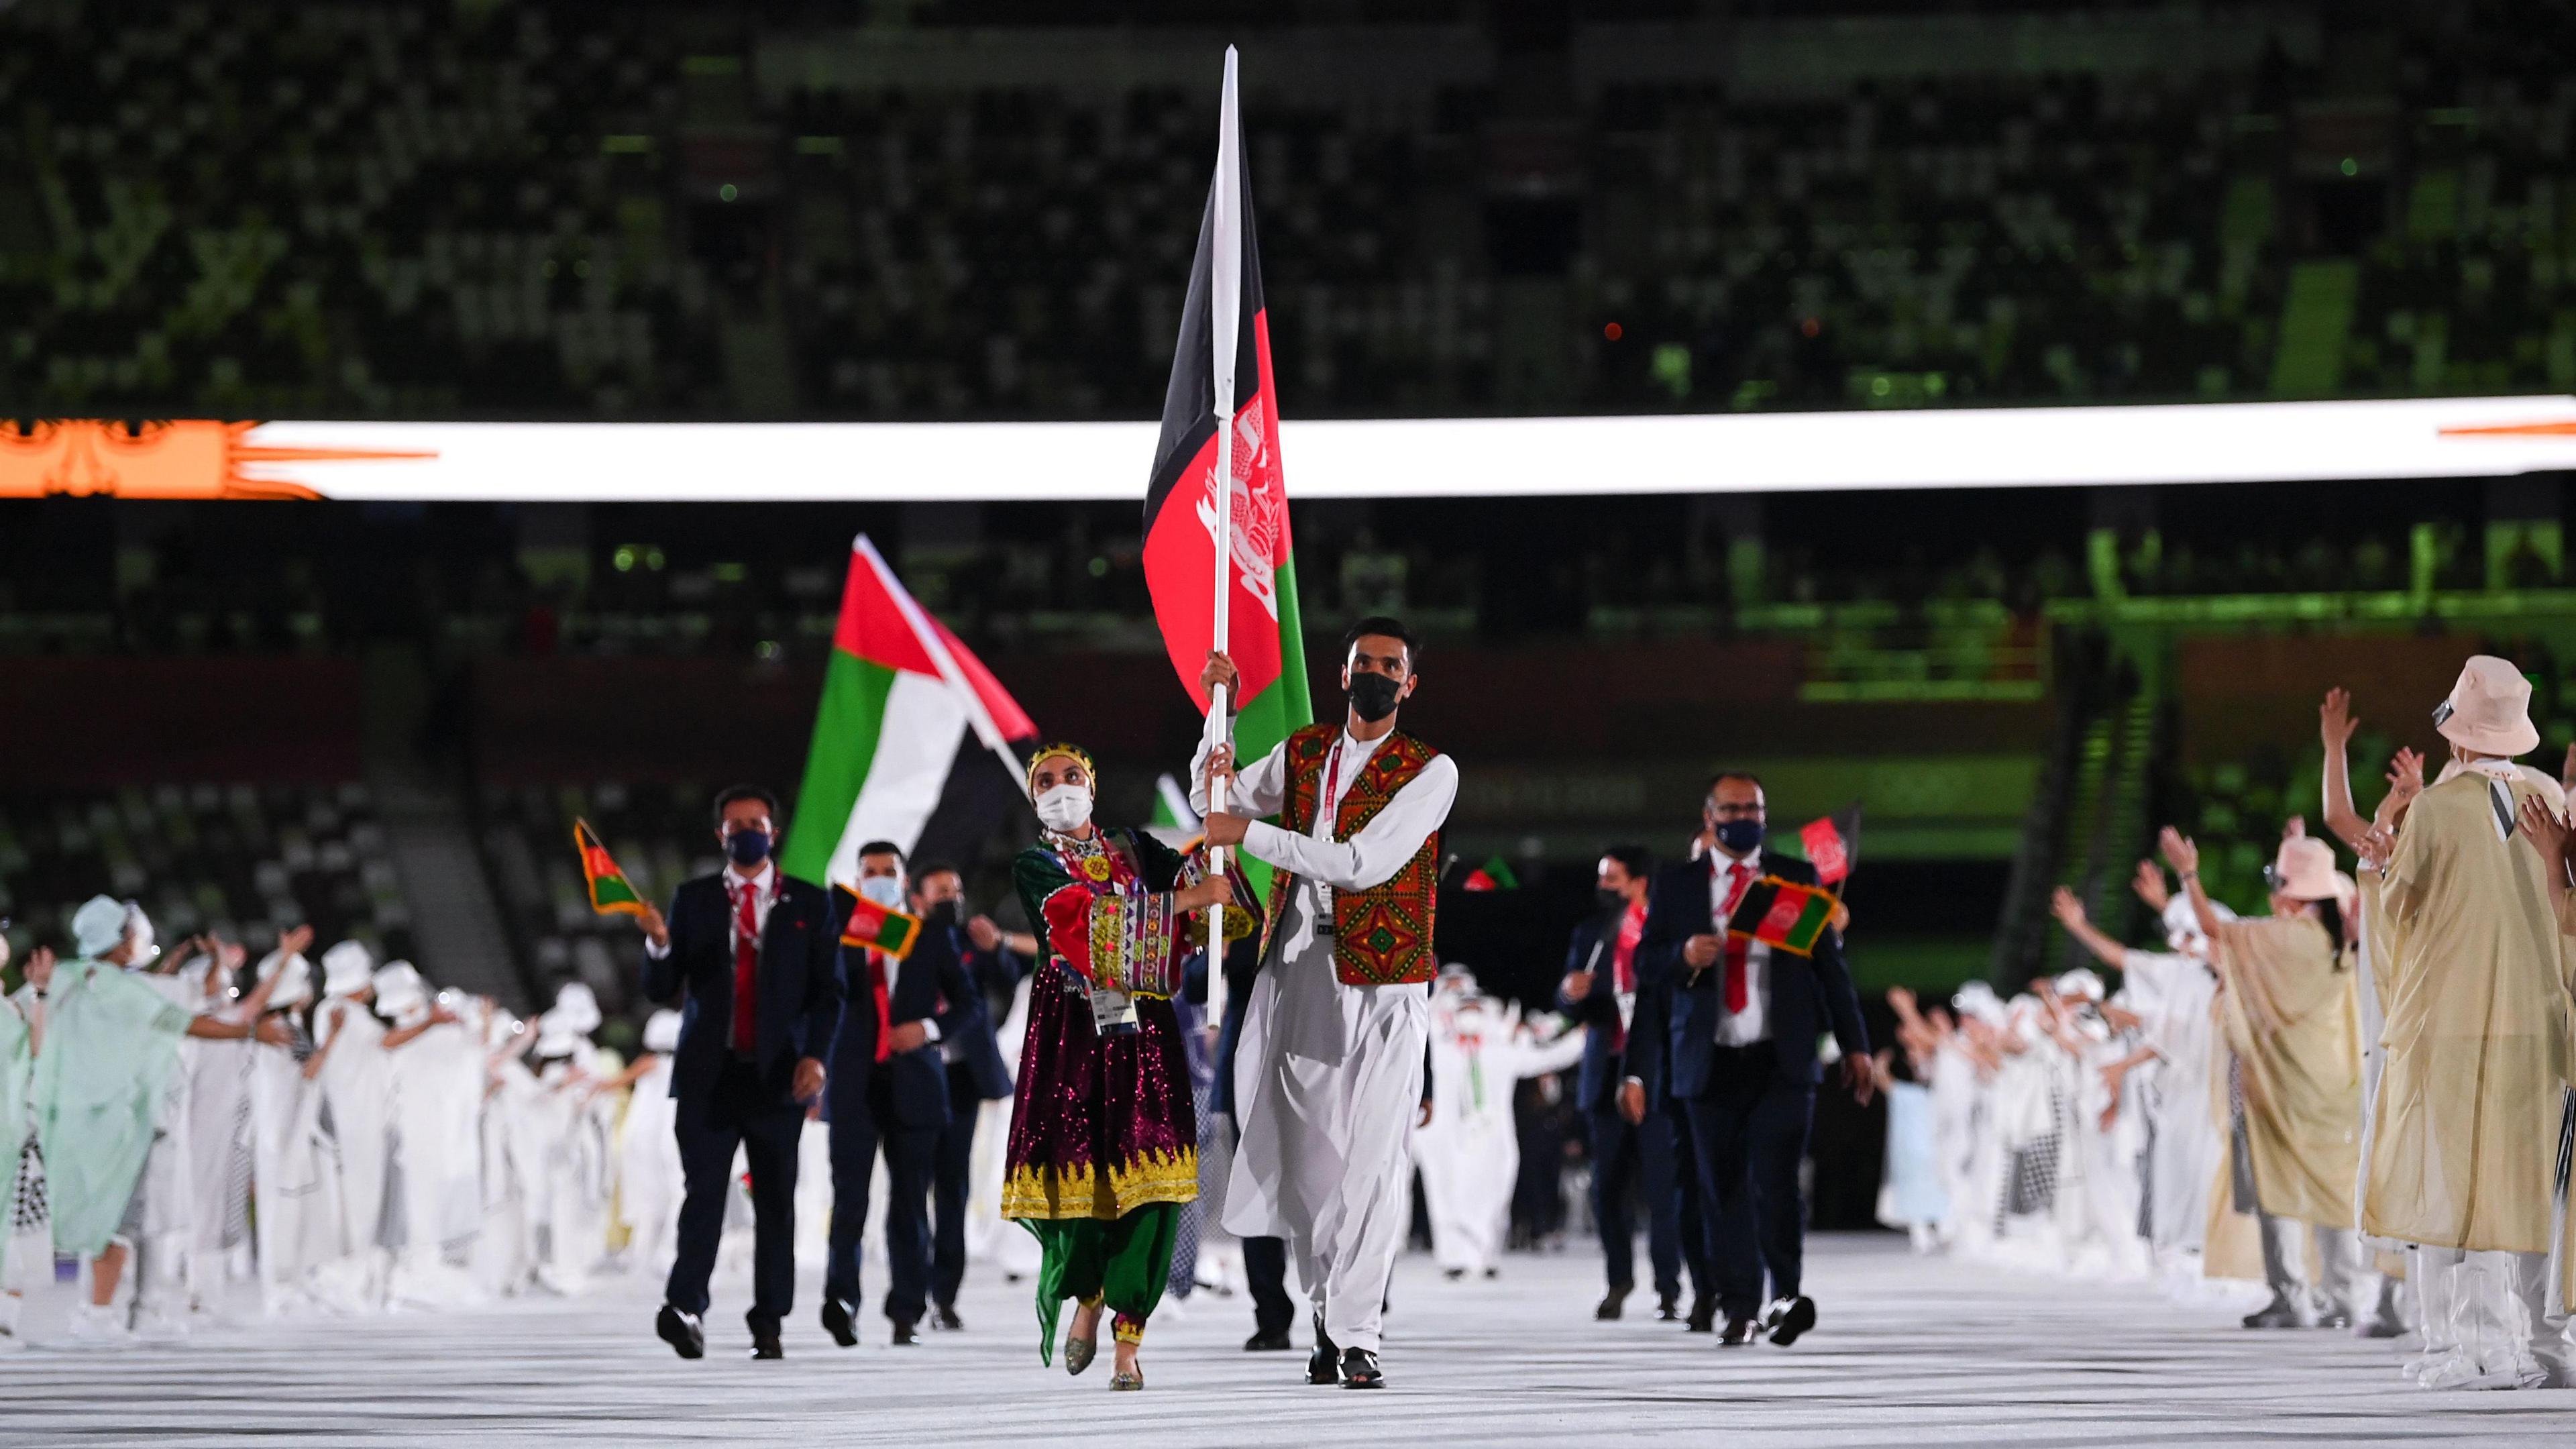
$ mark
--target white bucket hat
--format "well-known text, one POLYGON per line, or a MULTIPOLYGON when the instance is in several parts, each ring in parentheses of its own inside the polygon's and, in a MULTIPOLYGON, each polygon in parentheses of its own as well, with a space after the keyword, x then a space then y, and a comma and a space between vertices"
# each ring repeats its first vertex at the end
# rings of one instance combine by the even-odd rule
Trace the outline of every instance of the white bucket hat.
POLYGON ((414 1009, 427 1007, 429 1000, 425 985, 415 967, 409 961, 391 961, 375 972, 372 979, 378 1010, 390 1016, 397 1016, 414 1009))
POLYGON ((2478 655, 2468 659, 2450 695, 2435 712, 2436 731, 2455 744, 2477 754, 2513 758, 2537 749, 2540 737, 2528 714, 2532 685, 2512 663, 2496 656, 2478 655))
POLYGON ((98 895, 85 902, 74 914, 71 925, 74 944, 82 957, 94 959, 115 948, 125 939, 127 932, 127 912, 124 903, 104 895, 98 895))
POLYGON ((331 947, 322 957, 324 997, 352 996, 371 987, 373 970, 372 956, 364 944, 354 940, 345 940, 331 947))
POLYGON ((660 1053, 669 1053, 676 1050, 682 1019, 678 1010, 661 1009, 654 1012, 644 1025, 641 1039, 644 1050, 660 1053))
POLYGON ((311 970, 307 959, 300 953, 281 957, 273 953, 262 965, 260 976, 263 981, 274 975, 278 980, 268 999, 268 1008, 274 1010, 298 1006, 309 1000, 312 992, 311 970))
POLYGON ((568 982, 560 988, 552 1011, 546 1015, 560 1019, 567 1028, 578 1034, 585 1034, 598 1028, 604 1020, 593 989, 584 982, 568 982))

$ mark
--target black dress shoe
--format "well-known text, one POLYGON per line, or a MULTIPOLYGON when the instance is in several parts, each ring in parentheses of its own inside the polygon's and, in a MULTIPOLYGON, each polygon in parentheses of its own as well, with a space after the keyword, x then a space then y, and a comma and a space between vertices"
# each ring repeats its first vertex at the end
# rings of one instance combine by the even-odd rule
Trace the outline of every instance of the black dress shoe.
POLYGON ((701 1359, 704 1351, 702 1329, 696 1316, 685 1313, 666 1303, 658 1312, 656 1324, 657 1336, 672 1346, 681 1358, 691 1360, 701 1359))
POLYGON ((1615 1321, 1621 1318, 1625 1299, 1632 1290, 1632 1285, 1612 1285, 1596 1308, 1594 1316, 1596 1321, 1615 1321))
POLYGON ((1467 1269, 1453 1267, 1443 1270, 1443 1276, 1446 1281, 1454 1282, 1461 1281, 1467 1276, 1467 1269))
POLYGON ((1718 1306, 1717 1301, 1713 1295, 1700 1295, 1694 1299, 1687 1321, 1687 1331, 1694 1333, 1706 1333, 1714 1331, 1716 1314, 1718 1306))
POLYGON ((1324 1321, 1319 1313, 1312 1316, 1315 1346, 1310 1355, 1308 1367, 1308 1381, 1310 1385, 1329 1386, 1340 1382, 1342 1355, 1325 1330, 1324 1321))
POLYGON ((1681 1316, 1678 1304, 1678 1294, 1674 1292, 1664 1292, 1659 1295, 1657 1318, 1661 1321, 1678 1321, 1681 1316))
POLYGON ((964 1330, 962 1320, 956 1312, 953 1305, 939 1305, 934 1308, 930 1321, 933 1329, 944 1332, 955 1332, 964 1330))
POLYGON ((892 1323, 890 1342, 894 1346, 917 1346, 920 1341, 914 1321, 896 1320, 892 1323))
POLYGON ((1376 1354, 1353 1346, 1343 1355, 1340 1365, 1343 1386, 1347 1389, 1378 1389, 1384 1387, 1384 1376, 1376 1354))
POLYGON ((836 1345, 845 1349, 857 1346, 858 1340, 849 1306, 835 1298, 825 1298, 820 1311, 820 1322, 836 1345))
POLYGON ((1775 1300, 1765 1315, 1765 1325, 1770 1329, 1770 1341, 1777 1346, 1788 1346, 1814 1327, 1817 1315, 1813 1300, 1801 1295, 1775 1300))
POLYGON ((1717 1340, 1722 1347, 1746 1346, 1756 1342, 1761 1332, 1760 1324, 1749 1318, 1731 1318, 1717 1340))
POLYGON ((777 1328, 755 1329, 753 1333, 753 1346, 750 1356, 753 1360, 778 1360, 784 1358, 783 1349, 777 1328))
POLYGON ((1272 1331, 1258 1331, 1245 1342, 1244 1349, 1248 1352, 1262 1352, 1285 1351, 1294 1348, 1288 1333, 1284 1330, 1272 1331))

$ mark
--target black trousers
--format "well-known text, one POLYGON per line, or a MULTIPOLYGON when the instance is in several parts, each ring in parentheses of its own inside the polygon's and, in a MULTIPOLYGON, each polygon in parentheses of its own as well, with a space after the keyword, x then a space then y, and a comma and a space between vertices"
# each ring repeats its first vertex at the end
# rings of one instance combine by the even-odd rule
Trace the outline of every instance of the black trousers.
POLYGON ((946 1067, 951 1111, 949 1124, 938 1133, 933 1168, 933 1241, 930 1297, 939 1306, 953 1307, 962 1285, 967 1263, 966 1222, 970 1192, 971 1154, 981 1105, 972 1074, 962 1063, 951 1063, 946 1067))
POLYGON ((825 1296, 856 1307, 861 1301, 861 1253, 873 1165, 881 1151, 885 1160, 890 1194, 884 1222, 890 1281, 883 1311, 890 1321, 916 1324, 925 1313, 930 1271, 928 1196, 939 1128, 902 1126, 892 1108, 885 1072, 874 1073, 866 1091, 833 1100, 829 1127, 834 1199, 829 1232, 825 1296))
POLYGON ((1712 1254, 1713 1228, 1702 1197, 1697 1165, 1698 1155, 1686 1113, 1679 1102, 1667 1098, 1654 1105, 1649 1116, 1663 1122, 1663 1136, 1670 1146, 1672 1167, 1668 1198, 1674 1205, 1680 1254, 1689 1274, 1694 1296, 1715 1296, 1720 1288, 1712 1254))
POLYGON ((1771 1299, 1800 1293, 1804 1218, 1798 1173, 1806 1149, 1814 1101, 1814 1087, 1782 1078, 1776 1049, 1767 1042, 1750 1047, 1715 1047, 1709 1079, 1701 1095, 1684 1100, 1722 1311, 1729 1319, 1754 1317, 1765 1300, 1763 1277, 1768 1271, 1771 1299))
POLYGON ((802 1107, 773 1099, 751 1063, 728 1057, 709 1093, 677 1099, 675 1130, 684 1176, 684 1196, 677 1227, 676 1258, 666 1286, 666 1302, 685 1312, 702 1316, 709 1307, 709 1280, 716 1260, 732 1184, 733 1161, 739 1147, 748 1161, 755 1226, 754 1303, 745 1317, 755 1331, 775 1331, 792 1307, 794 1275, 793 1237, 798 1138, 805 1121, 802 1107))
POLYGON ((1256 1331, 1264 1334, 1287 1333, 1295 1321, 1295 1306, 1285 1287, 1287 1264, 1284 1240, 1276 1237, 1248 1237, 1241 1240, 1249 1289, 1253 1301, 1256 1331))
MULTIPOLYGON (((1634 1264, 1632 1198, 1641 1201, 1646 1209, 1650 1265, 1657 1294, 1678 1296, 1683 1255, 1682 1182, 1676 1171, 1676 1122, 1660 1111, 1648 1113, 1642 1123, 1631 1124, 1618 1111, 1614 1098, 1587 1115, 1593 1164, 1592 1209, 1602 1240, 1607 1282, 1614 1290, 1634 1286, 1634 1264)), ((1694 1281, 1705 1286, 1705 1249, 1693 1255, 1694 1281)))

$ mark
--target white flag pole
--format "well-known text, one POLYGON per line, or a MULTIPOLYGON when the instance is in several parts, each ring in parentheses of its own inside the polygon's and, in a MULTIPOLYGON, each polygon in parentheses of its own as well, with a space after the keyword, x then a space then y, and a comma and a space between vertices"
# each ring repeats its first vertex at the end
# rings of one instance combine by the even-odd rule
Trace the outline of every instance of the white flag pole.
MULTIPOLYGON (((1234 569, 1231 557, 1235 367, 1239 328, 1242 258, 1237 51, 1229 44, 1225 57, 1218 150, 1212 189, 1210 309, 1216 433, 1212 489, 1215 519, 1212 648, 1229 651, 1229 618, 1234 569)), ((1210 1022, 1221 1021, 1224 1008, 1224 903, 1209 907, 1207 922, 1208 940, 1207 1011, 1210 1022)), ((1228 689, 1221 683, 1210 691, 1207 737, 1213 744, 1230 740, 1228 689)), ((1208 792, 1211 813, 1227 809, 1227 784, 1218 780, 1208 792)), ((1226 851, 1212 846, 1207 853, 1212 876, 1225 874, 1226 851)))

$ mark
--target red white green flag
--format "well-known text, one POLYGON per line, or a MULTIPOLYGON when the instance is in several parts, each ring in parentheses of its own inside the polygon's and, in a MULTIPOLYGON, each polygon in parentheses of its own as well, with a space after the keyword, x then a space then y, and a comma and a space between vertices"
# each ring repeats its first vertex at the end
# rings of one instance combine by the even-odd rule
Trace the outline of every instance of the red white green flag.
MULTIPOLYGON (((1145 508, 1143 564, 1155 611, 1172 665, 1197 709, 1209 707, 1198 680, 1214 636, 1217 515, 1221 507, 1230 518, 1227 650, 1240 672, 1235 739, 1240 759, 1256 760, 1313 718, 1292 552, 1265 303, 1230 53, 1220 124, 1219 164, 1208 198, 1188 286, 1145 508), (1217 472, 1219 407, 1232 430, 1228 476, 1220 487, 1217 472), (1220 356, 1228 396, 1219 403, 1220 356)), ((1268 867, 1238 856, 1257 891, 1267 891, 1268 867)))
POLYGON ((905 958, 919 938, 920 918, 883 906, 860 896, 846 887, 836 885, 833 890, 840 913, 846 917, 841 944, 878 950, 898 960, 905 958))
POLYGON ((578 817, 574 823, 574 842, 581 861, 591 907, 596 913, 641 915, 646 907, 644 900, 615 862, 594 829, 578 817))
POLYGON ((977 657, 913 599, 864 533, 856 539, 808 758, 781 861, 786 873, 815 882, 844 883, 857 879, 857 850, 869 841, 888 840, 910 855, 969 857, 1023 796, 1019 762, 1011 746, 1035 741, 1037 727, 977 657))

